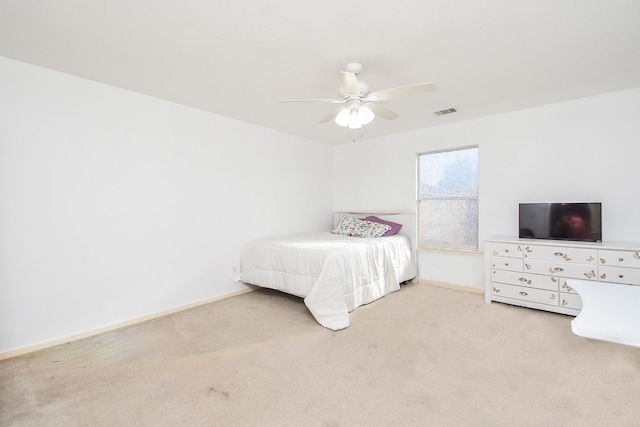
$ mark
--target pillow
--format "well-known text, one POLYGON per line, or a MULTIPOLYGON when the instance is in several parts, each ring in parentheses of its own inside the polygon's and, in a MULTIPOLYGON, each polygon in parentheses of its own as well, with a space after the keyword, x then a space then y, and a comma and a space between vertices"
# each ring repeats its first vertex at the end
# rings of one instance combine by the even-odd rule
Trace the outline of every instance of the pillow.
POLYGON ((331 233, 355 237, 360 237, 373 238, 380 237, 391 229, 389 225, 363 220, 348 216, 344 216, 340 220, 337 226, 331 230, 331 233))
POLYGON ((383 236, 389 236, 397 234, 402 227, 402 224, 395 223, 390 221, 383 220, 374 216, 369 216, 363 219, 372 222, 374 222, 387 225, 390 226, 390 230, 386 231, 383 236))

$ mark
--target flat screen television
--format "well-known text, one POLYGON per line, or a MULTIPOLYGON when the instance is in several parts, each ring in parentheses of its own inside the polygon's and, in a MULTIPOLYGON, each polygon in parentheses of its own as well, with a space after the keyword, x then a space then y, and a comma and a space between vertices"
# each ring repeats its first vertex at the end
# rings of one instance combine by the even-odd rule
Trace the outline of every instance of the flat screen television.
POLYGON ((522 238, 598 242, 602 240, 601 202, 589 202, 587 203, 519 203, 519 237, 522 238))

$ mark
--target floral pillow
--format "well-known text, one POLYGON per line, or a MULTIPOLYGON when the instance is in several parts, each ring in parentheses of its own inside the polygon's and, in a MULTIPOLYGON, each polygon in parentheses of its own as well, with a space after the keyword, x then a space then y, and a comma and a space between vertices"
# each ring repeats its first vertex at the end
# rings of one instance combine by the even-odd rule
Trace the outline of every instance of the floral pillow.
POLYGON ((402 227, 402 224, 395 223, 390 221, 383 220, 375 216, 368 216, 362 219, 369 221, 388 225, 392 228, 384 234, 383 237, 389 236, 397 234, 402 227))
POLYGON ((380 237, 392 228, 388 225, 364 220, 360 220, 353 217, 343 216, 336 227, 330 232, 337 234, 355 237, 362 237, 373 238, 380 237))

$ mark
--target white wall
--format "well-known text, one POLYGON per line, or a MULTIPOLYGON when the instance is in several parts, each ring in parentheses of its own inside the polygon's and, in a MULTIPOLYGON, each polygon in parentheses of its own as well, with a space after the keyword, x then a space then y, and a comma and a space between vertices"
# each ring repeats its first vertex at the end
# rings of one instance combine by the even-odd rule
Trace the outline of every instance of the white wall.
POLYGON ((2 58, 0 58, 0 287, 0 353, 43 343, 245 289, 232 280, 232 266, 238 264, 241 247, 246 240, 265 235, 326 229, 332 224, 332 148, 326 145, 236 121, 142 95, 2 58))
MULTIPOLYGON (((639 180, 640 89, 621 92, 333 147, 0 57, 0 316, 0 353, 44 343, 241 290, 245 286, 232 281, 231 266, 237 264, 241 246, 248 239, 266 235, 326 229, 331 225, 333 210, 415 210, 416 153, 475 144, 480 145, 480 235, 516 234, 518 201, 602 201, 604 239, 640 241, 640 226, 636 218, 640 203, 634 188, 639 180)), ((481 288, 483 271, 481 257, 420 252, 420 278, 481 288)))
MULTIPOLYGON (((640 207, 640 198, 636 190, 640 177, 640 88, 529 109, 372 140, 353 143, 335 148, 335 182, 334 205, 336 209, 371 210, 416 209, 416 153, 473 145, 479 145, 480 161, 480 239, 494 234, 518 235, 518 202, 602 201, 603 205, 603 240, 640 242, 640 221, 636 218, 640 207)), ((482 288, 483 272, 481 256, 427 252, 420 252, 419 273, 421 279, 482 288)))

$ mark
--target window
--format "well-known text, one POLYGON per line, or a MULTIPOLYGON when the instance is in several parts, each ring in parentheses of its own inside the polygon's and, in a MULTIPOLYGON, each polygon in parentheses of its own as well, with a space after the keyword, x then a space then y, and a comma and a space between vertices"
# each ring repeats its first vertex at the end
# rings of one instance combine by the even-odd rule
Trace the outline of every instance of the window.
POLYGON ((478 147, 467 147, 467 148, 419 154, 418 158, 419 238, 419 247, 465 250, 478 250, 478 147))

